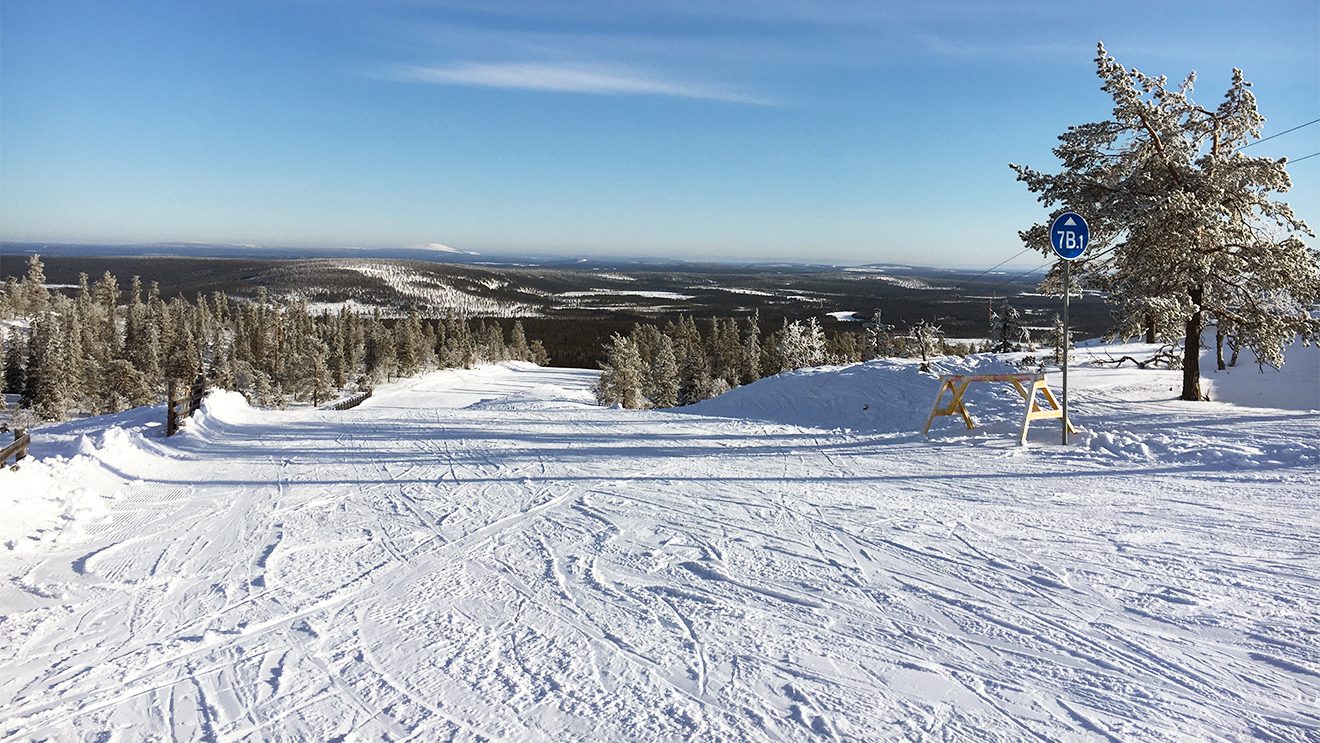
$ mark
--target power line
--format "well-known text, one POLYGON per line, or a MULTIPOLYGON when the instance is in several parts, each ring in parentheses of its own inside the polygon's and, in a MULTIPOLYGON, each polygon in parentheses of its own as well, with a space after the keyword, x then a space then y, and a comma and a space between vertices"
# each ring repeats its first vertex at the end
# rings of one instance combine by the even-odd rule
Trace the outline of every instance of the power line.
MULTIPOLYGON (((1027 247, 1021 250, 1009 258, 982 272, 965 281, 964 283, 974 281, 1009 262, 1013 260, 1032 249, 1033 248, 1027 247)), ((955 288, 962 288, 959 286, 955 288)))
POLYGON ((1037 266, 1027 271, 1005 280, 988 291, 993 296, 999 289, 1007 285, 1038 271, 1049 263, 1054 258, 1048 258, 1037 266))
POLYGON ((1244 145, 1238 148, 1239 151, 1246 148, 1265 141, 1275 138, 1320 122, 1320 118, 1316 119, 1283 131, 1244 145))
POLYGON ((1320 152, 1316 152, 1296 159, 1288 160, 1288 164, 1294 164, 1311 158, 1320 155, 1320 152))

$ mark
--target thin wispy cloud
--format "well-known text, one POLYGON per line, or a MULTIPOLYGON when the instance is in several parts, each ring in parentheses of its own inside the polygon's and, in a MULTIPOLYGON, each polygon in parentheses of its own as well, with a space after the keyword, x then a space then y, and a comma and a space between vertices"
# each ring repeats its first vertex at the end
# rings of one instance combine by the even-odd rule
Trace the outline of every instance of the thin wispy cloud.
POLYGON ((436 66, 413 65, 396 67, 382 76, 398 80, 434 84, 536 91, 606 95, 644 95, 678 97, 757 105, 774 105, 772 101, 757 96, 720 88, 703 83, 678 80, 632 70, 564 63, 520 62, 483 62, 470 61, 436 66))

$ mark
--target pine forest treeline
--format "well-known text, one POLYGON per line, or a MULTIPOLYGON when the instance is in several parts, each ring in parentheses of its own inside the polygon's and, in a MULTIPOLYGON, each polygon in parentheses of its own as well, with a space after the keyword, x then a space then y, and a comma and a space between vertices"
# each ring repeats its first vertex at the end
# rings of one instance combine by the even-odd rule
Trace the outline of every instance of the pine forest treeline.
POLYGON ((255 301, 237 301, 220 292, 190 301, 178 296, 165 300, 155 282, 145 288, 135 276, 125 291, 110 272, 91 284, 84 274, 73 297, 48 290, 40 257, 32 255, 24 280, 8 279, 0 296, 0 320, 27 320, 7 323, 2 334, 3 391, 20 395, 20 406, 49 421, 81 413, 107 413, 161 401, 168 379, 188 380, 202 372, 219 386, 244 393, 255 405, 280 407, 296 401, 321 405, 341 390, 366 388, 375 383, 436 368, 468 367, 484 362, 523 360, 545 365, 549 360, 541 342, 527 339, 520 322, 514 324, 508 338, 499 323, 475 322, 453 314, 439 320, 422 318, 415 310, 389 323, 378 314, 363 317, 345 309, 336 314, 310 312, 304 299, 277 303, 260 290, 255 301))
POLYGON ((882 322, 878 311, 859 331, 846 330, 827 333, 817 319, 787 321, 769 333, 762 332, 758 313, 740 320, 733 318, 712 318, 699 324, 689 315, 660 327, 650 323, 638 323, 627 336, 616 332, 605 346, 606 358, 595 394, 602 404, 616 404, 629 408, 665 408, 696 403, 760 378, 795 369, 826 364, 845 364, 881 357, 917 355, 923 357, 952 353, 964 355, 974 350, 969 344, 948 343, 937 327, 923 321, 902 334, 882 322))

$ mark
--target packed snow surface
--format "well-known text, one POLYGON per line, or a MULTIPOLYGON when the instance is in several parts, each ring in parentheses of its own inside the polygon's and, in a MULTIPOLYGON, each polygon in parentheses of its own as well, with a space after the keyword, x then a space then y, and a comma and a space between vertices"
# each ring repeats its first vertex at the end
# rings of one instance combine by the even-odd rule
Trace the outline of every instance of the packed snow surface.
MULTIPOLYGON (((888 361, 780 375, 684 412, 609 410, 591 404, 592 372, 514 365, 442 372, 384 387, 354 410, 253 411, 237 394, 213 393, 180 436, 162 438, 159 408, 36 429, 35 460, 0 475, 5 517, 0 534, 0 739, 441 740, 1067 739, 1315 739, 1320 736, 1320 475, 1320 415, 1295 411, 1174 401, 1178 373, 1089 367, 1080 348, 1071 406, 1082 433, 1065 449, 1054 426, 1039 424, 1027 449, 1013 445, 1020 405, 1002 385, 974 385, 967 398, 981 428, 943 417, 928 440, 918 434, 938 382, 908 362, 888 361)), ((939 359, 936 371, 996 371, 1001 359, 939 359)))
MULTIPOLYGON (((1250 349, 1244 349, 1236 366, 1219 371, 1212 348, 1204 353, 1201 362, 1204 376, 1209 380, 1209 394, 1214 399, 1256 407, 1270 407, 1320 412, 1320 343, 1305 345, 1299 339, 1286 348, 1285 363, 1279 368, 1259 363, 1250 349)), ((1231 356, 1229 350, 1225 348, 1225 357, 1231 356)))

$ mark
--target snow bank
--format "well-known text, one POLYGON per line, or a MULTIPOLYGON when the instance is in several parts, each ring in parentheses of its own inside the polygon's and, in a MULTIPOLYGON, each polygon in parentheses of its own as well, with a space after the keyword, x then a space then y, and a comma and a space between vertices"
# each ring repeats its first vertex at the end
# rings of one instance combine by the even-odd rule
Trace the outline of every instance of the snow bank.
POLYGON ((180 431, 196 433, 205 430, 215 424, 238 425, 255 422, 262 414, 251 407, 244 396, 238 392, 218 389, 208 392, 202 401, 199 409, 180 431))
POLYGON ((1211 347, 1202 355, 1201 366, 1203 379, 1208 383, 1210 399, 1251 407, 1320 411, 1320 346, 1312 345, 1308 346, 1296 341, 1287 348, 1283 368, 1277 369, 1268 365, 1260 365, 1251 351, 1244 348, 1237 366, 1217 372, 1212 336, 1211 347))
POLYGON ((128 429, 112 424, 103 430, 68 430, 76 426, 87 429, 89 422, 117 416, 103 417, 34 430, 31 457, 21 461, 17 470, 0 470, 0 540, 3 551, 21 551, 45 544, 67 541, 83 533, 106 512, 107 501, 119 498, 124 487, 133 484, 116 474, 124 470, 149 467, 154 456, 141 428, 128 429))
MULTIPOLYGON (((31 429, 32 443, 29 457, 21 461, 17 470, 0 468, 0 554, 27 550, 43 544, 72 541, 99 522, 109 503, 141 483, 124 472, 149 472, 156 468, 169 446, 163 443, 165 411, 163 404, 137 408, 118 413, 38 426, 31 429)), ((243 400, 237 393, 211 393, 202 406, 215 412, 236 408, 230 396, 243 400)))
MULTIPOLYGON (((931 361, 931 373, 920 372, 918 361, 906 359, 880 359, 851 365, 809 368, 782 373, 733 390, 718 397, 676 410, 676 412, 757 420, 824 429, 849 429, 872 432, 917 432, 923 426, 939 386, 938 375, 958 373, 973 374, 1020 372, 998 356, 980 355, 965 358, 944 357, 931 361)), ((980 425, 1020 420, 1022 400, 1008 385, 986 384, 968 392, 968 407, 980 425)))
POLYGON ((0 471, 0 512, 5 515, 0 521, 0 552, 20 552, 34 549, 41 545, 53 543, 82 532, 87 525, 105 512, 105 499, 92 488, 76 481, 78 474, 84 474, 90 463, 83 457, 68 463, 63 461, 47 462, 24 460, 17 471, 0 471))

